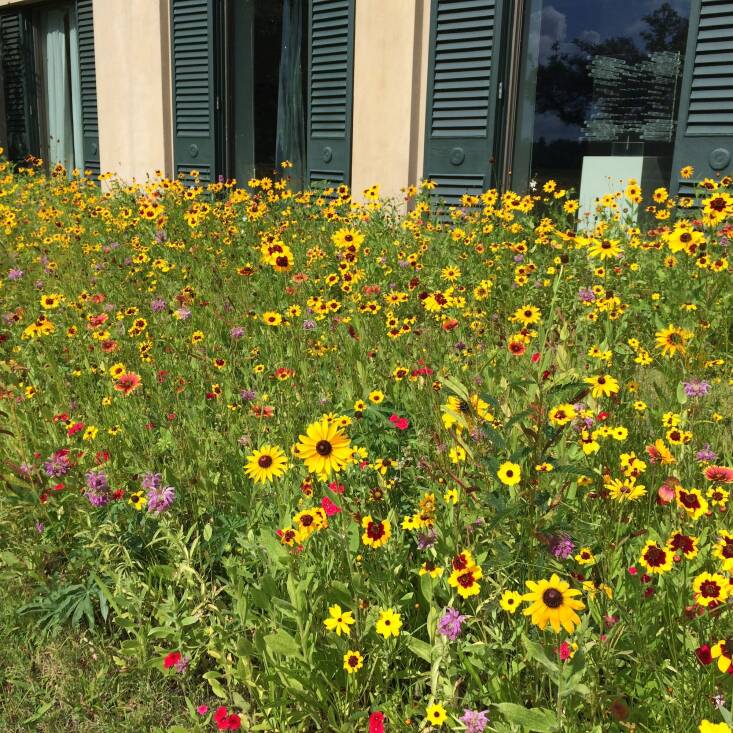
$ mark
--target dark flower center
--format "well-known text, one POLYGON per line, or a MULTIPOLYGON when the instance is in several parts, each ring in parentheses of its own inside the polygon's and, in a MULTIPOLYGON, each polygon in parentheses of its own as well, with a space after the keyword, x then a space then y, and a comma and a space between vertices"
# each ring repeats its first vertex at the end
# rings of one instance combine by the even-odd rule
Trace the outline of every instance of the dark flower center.
POLYGON ((385 530, 382 522, 370 522, 367 528, 366 534, 370 539, 375 541, 380 539, 384 536, 385 530))
POLYGON ((650 567, 657 567, 662 565, 667 561, 666 553, 663 549, 656 546, 651 546, 646 552, 644 556, 647 563, 650 567))
POLYGON ((273 462, 273 458, 269 455, 264 454, 260 456, 258 460, 258 464, 261 468, 265 469, 270 467, 273 462))
POLYGON ((710 598, 715 598, 719 597, 720 593, 720 586, 716 582, 709 580, 701 583, 700 592, 703 597, 710 598))
POLYGON ((543 593, 542 597, 543 603, 548 607, 552 609, 560 607, 563 603, 563 594, 558 590, 554 588, 549 588, 543 593))
POLYGON ((331 443, 326 440, 322 440, 317 443, 316 448, 316 452, 320 455, 324 457, 330 455, 333 449, 331 443))
POLYGON ((468 571, 458 576, 457 580, 460 585, 465 588, 469 588, 473 586, 475 581, 474 576, 472 571, 468 571))

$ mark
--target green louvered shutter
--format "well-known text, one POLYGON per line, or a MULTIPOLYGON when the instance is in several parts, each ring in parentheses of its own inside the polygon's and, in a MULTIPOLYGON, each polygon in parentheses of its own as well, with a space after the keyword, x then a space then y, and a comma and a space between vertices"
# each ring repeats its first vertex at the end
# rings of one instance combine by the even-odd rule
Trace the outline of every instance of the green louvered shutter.
POLYGON ((310 0, 309 29, 309 46, 307 138, 307 178, 309 183, 326 182, 333 183, 350 182, 351 162, 353 68, 354 52, 354 0, 310 0))
POLYGON ((438 199, 455 206, 464 192, 479 193, 490 185, 490 161, 494 153, 494 132, 499 86, 499 47, 501 30, 502 0, 433 0, 431 9, 424 170, 424 176, 437 184, 434 194, 438 199))
POLYGON ((215 110, 214 69, 214 13, 213 0, 172 0, 172 57, 175 175, 186 174, 193 170, 200 171, 200 180, 205 183, 212 182, 215 175, 215 110))
POLYGON ((79 55, 80 87, 84 168, 91 171, 97 177, 100 173, 99 135, 97 100, 96 72, 92 0, 77 0, 77 24, 79 55))
POLYGON ((686 165, 694 166, 696 180, 716 176, 731 170, 731 157, 733 153, 733 3, 729 0, 693 0, 674 154, 672 190, 688 196, 694 191, 694 181, 681 180, 678 176, 680 168, 686 165))
POLYGON ((2 66, 5 101, 6 127, 7 140, 3 142, 7 149, 7 157, 14 162, 22 162, 28 154, 39 155, 39 142, 37 112, 37 96, 35 86, 35 71, 32 30, 28 16, 22 10, 0 14, 0 58, 2 66))

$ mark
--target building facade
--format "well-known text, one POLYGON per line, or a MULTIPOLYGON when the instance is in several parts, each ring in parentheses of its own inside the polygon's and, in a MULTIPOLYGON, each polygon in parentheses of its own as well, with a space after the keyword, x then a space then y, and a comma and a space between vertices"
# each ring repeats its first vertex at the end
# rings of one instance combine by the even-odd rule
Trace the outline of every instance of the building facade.
POLYGON ((452 203, 462 194, 497 186, 519 190, 551 178, 589 200, 621 177, 635 177, 645 186, 663 185, 684 193, 691 185, 677 175, 681 165, 693 165, 697 180, 730 172, 733 147, 733 4, 727 0, 0 0, 0 142, 16 162, 31 154, 53 164, 118 174, 124 180, 142 180, 158 171, 170 176, 199 172, 202 181, 269 175, 286 159, 295 184, 348 183, 356 192, 378 182, 384 195, 399 196, 401 189, 426 177, 436 182, 438 196, 452 203))

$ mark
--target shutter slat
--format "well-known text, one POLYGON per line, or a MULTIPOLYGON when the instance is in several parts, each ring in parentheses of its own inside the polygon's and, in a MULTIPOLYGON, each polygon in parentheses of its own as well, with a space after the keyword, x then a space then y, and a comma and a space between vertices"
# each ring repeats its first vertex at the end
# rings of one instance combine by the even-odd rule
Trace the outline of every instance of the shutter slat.
POLYGON ((185 174, 184 182, 191 183, 189 173, 193 170, 199 171, 201 182, 206 183, 213 182, 215 153, 214 128, 214 62, 213 58, 214 36, 213 0, 172 0, 171 25, 175 174, 185 174))
POLYGON ((308 142, 307 149, 308 165, 307 178, 309 182, 349 182, 350 177, 352 106, 354 22, 354 0, 310 0, 308 95, 308 142))
POLYGON ((77 0, 76 8, 80 81, 80 93, 82 117, 83 158, 85 169, 91 170, 94 175, 98 176, 100 172, 99 134, 94 34, 93 0, 77 0))

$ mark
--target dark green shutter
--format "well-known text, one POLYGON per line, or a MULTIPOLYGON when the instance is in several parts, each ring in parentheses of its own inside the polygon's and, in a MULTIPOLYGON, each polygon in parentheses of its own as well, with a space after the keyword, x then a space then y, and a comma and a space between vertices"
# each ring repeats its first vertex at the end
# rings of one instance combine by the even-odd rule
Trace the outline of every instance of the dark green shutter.
POLYGON ((91 170, 96 177, 100 174, 99 137, 97 98, 96 73, 92 0, 77 0, 77 24, 79 55, 81 109, 84 169, 91 170))
POLYGON ((21 162, 29 155, 39 155, 39 142, 37 114, 37 96, 35 84, 35 70, 32 29, 28 15, 22 10, 0 14, 0 57, 2 65, 5 105, 7 141, 3 141, 6 148, 8 158, 15 162, 21 162))
POLYGON ((686 165, 694 165, 695 172, 694 179, 699 181, 706 177, 714 177, 731 169, 731 156, 733 152, 733 3, 728 0, 693 0, 680 104, 672 174, 672 190, 688 196, 694 191, 694 181, 679 180, 679 169, 686 165))
POLYGON ((353 103, 354 19, 354 0, 310 0, 309 29, 309 47, 307 137, 307 182, 349 183, 351 170, 352 109, 353 103))
POLYGON ((172 0, 172 59, 175 174, 187 174, 193 170, 199 170, 201 182, 212 182, 215 172, 215 132, 214 49, 214 15, 213 0, 172 0))
POLYGON ((494 152, 494 123, 499 92, 499 52, 502 0, 433 0, 431 10, 424 171, 424 176, 437 184, 434 192, 437 198, 451 204, 458 204, 462 193, 481 193, 490 183, 491 158, 494 152))

